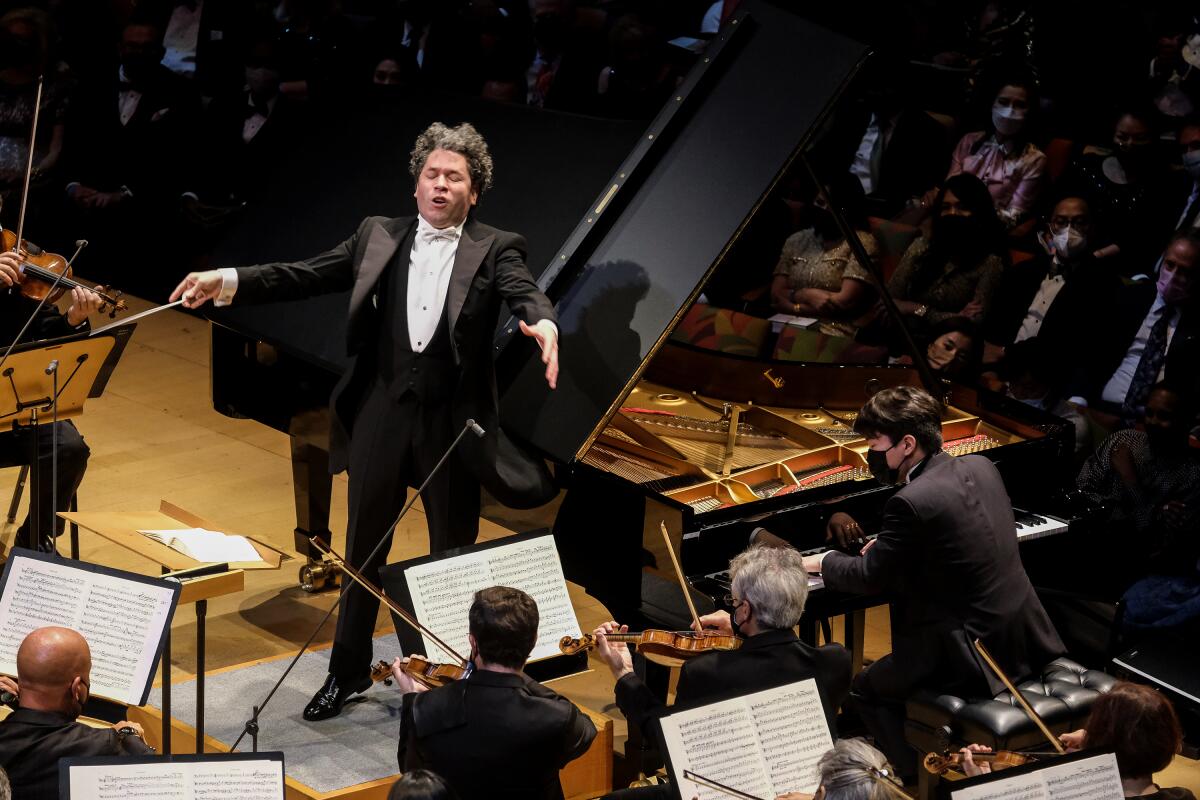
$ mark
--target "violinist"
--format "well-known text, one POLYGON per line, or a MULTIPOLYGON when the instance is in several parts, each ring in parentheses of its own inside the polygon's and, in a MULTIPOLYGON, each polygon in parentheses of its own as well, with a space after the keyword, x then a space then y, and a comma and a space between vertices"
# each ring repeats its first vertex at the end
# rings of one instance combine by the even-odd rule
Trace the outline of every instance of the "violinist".
POLYGON ((440 775, 461 800, 563 800, 558 771, 587 750, 597 733, 592 721, 571 702, 523 674, 523 666, 536 644, 539 618, 536 602, 528 594, 513 588, 498 586, 477 591, 469 612, 469 640, 474 668, 466 678, 430 690, 407 674, 398 658, 392 672, 403 697, 398 758, 400 770, 427 769, 440 775))
MULTIPOLYGON (((834 722, 839 707, 848 693, 851 675, 851 658, 846 648, 835 644, 817 648, 800 641, 793 629, 802 616, 809 589, 801 555, 793 549, 752 547, 734 558, 730 565, 732 595, 726 602, 733 607, 732 613, 721 611, 699 618, 707 630, 744 637, 739 649, 703 654, 685 662, 680 673, 675 709, 693 707, 813 678, 816 682, 831 732, 836 730, 834 722)), ((616 680, 616 703, 631 725, 639 726, 649 738, 657 728, 656 721, 669 711, 634 671, 629 648, 609 642, 604 634, 625 631, 625 627, 609 621, 595 630, 598 655, 607 663, 616 680)))
MULTIPOLYGON (((882 527, 876 539, 861 548, 861 554, 849 555, 832 549, 804 559, 808 572, 822 572, 827 589, 864 594, 892 589, 891 630, 893 651, 856 675, 851 697, 877 744, 905 780, 916 775, 916 758, 904 739, 905 701, 914 690, 924 687, 971 696, 1001 692, 1004 685, 982 669, 971 644, 978 637, 1012 679, 1022 681, 1065 650, 1018 557, 1012 506, 999 473, 988 459, 977 455, 954 457, 942 452, 941 404, 924 390, 903 386, 879 391, 863 407, 853 426, 868 442, 867 460, 878 481, 903 485, 884 505, 882 527)), ((858 523, 842 512, 830 519, 830 534, 840 542, 863 535, 858 523)))
MULTIPOLYGON (((54 538, 62 532, 65 522, 56 516, 56 511, 66 511, 83 478, 90 451, 72 421, 40 424, 35 430, 25 429, 0 431, 0 467, 32 465, 35 449, 34 435, 38 437, 36 450, 40 455, 42 477, 36 497, 31 498, 30 513, 18 530, 15 540, 17 546, 49 552, 54 550, 54 538), (57 508, 52 508, 52 451, 53 429, 57 429, 57 508), (31 517, 37 513, 41 541, 32 541, 31 517)), ((78 287, 71 290, 71 303, 65 315, 49 302, 39 311, 22 338, 22 342, 51 339, 89 330, 88 316, 100 308, 102 300, 95 292, 78 287)), ((0 353, 5 352, 37 307, 37 302, 24 296, 14 287, 19 281, 20 260, 13 252, 2 252, 0 256, 0 353)))

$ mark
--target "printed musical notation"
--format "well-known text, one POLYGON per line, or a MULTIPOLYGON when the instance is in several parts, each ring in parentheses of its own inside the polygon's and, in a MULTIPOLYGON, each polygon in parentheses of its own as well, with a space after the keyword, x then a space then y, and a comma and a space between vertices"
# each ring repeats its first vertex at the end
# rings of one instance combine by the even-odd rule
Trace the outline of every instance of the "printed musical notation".
POLYGON ((1049 761, 1035 770, 1020 774, 994 779, 979 785, 966 787, 952 791, 952 800, 1122 800, 1124 795, 1115 756, 1110 753, 1062 762, 1049 761))
POLYGON ((789 792, 814 792, 818 783, 817 764, 820 758, 833 744, 815 681, 809 680, 672 714, 662 720, 663 739, 670 757, 673 780, 684 789, 681 795, 706 800, 724 800, 724 795, 717 790, 688 781, 682 775, 687 769, 751 795, 771 798, 789 792))
POLYGON ((133 704, 141 704, 155 668, 158 646, 173 609, 176 589, 77 567, 69 563, 24 557, 18 554, 9 559, 0 606, 0 672, 15 673, 16 651, 24 637, 36 628, 52 625, 68 627, 80 632, 88 641, 92 657, 91 692, 96 695, 133 704))
MULTIPOLYGON (((470 650, 467 638, 469 609, 475 592, 483 588, 499 585, 513 587, 526 592, 537 602, 539 614, 538 639, 529 660, 535 660, 558 654, 558 641, 564 636, 580 637, 581 633, 567 589, 560 561, 552 536, 548 535, 415 566, 404 570, 416 618, 459 653, 466 656, 470 650)), ((439 647, 423 636, 427 655, 436 659, 443 656, 439 647)))
POLYGON ((284 793, 282 761, 263 759, 230 761, 226 760, 208 760, 185 762, 152 762, 130 763, 115 758, 112 763, 98 764, 70 765, 70 800, 214 800, 236 796, 240 800, 282 800, 284 793))

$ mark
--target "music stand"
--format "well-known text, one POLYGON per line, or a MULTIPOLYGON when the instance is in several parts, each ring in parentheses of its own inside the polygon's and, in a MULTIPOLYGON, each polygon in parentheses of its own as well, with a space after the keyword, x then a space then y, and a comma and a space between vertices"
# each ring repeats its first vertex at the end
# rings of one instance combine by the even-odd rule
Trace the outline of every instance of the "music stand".
MULTIPOLYGON (((36 427, 48 421, 52 423, 82 415, 85 400, 101 395, 136 326, 132 324, 111 326, 98 333, 87 331, 61 338, 19 344, 13 348, 0 372, 0 428, 11 427, 13 431, 26 430, 33 435, 33 458, 30 469, 30 534, 35 548, 41 544, 41 521, 36 510, 41 487, 40 450, 36 427)), ((52 473, 57 471, 57 455, 52 455, 52 473)), ((51 475, 55 488, 57 476, 51 475)), ((50 539, 56 538, 52 530, 50 539)))

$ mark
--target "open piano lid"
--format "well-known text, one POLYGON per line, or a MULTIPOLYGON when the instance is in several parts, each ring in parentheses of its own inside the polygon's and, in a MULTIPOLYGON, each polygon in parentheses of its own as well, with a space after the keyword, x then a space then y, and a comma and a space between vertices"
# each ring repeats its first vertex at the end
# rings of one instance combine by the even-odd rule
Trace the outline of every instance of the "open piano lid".
POLYGON ((556 391, 546 388, 543 366, 528 346, 512 342, 516 321, 509 320, 498 337, 501 416, 507 430, 564 464, 579 459, 606 425, 758 207, 816 128, 866 54, 866 46, 825 30, 774 4, 759 0, 747 2, 656 119, 539 279, 542 287, 556 304, 560 328, 561 370, 556 391))

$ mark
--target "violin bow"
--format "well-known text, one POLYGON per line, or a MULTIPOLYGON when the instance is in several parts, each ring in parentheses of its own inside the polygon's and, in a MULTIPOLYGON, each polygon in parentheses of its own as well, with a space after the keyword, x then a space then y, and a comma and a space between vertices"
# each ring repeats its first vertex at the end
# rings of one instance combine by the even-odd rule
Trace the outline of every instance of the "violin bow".
POLYGON ((673 547, 664 521, 660 521, 660 529, 665 546, 673 565, 685 600, 691 615, 697 635, 703 635, 703 631, 698 614, 688 589, 688 585, 673 547))
POLYGON ((683 770, 683 777, 692 782, 719 792, 731 797, 740 798, 743 800, 764 800, 757 796, 728 786, 716 781, 698 774, 690 770, 683 770))
POLYGON ((417 619, 372 583, 356 569, 348 564, 344 559, 318 537, 314 536, 308 540, 316 549, 329 557, 334 565, 387 606, 406 623, 425 636, 465 669, 469 662, 460 655, 431 631, 420 623, 417 619))
POLYGON ((980 639, 976 638, 974 642, 974 647, 986 664, 1018 702, 1025 713, 1035 724, 1043 735, 1051 744, 1058 755, 1065 754, 1066 750, 1059 741, 1057 737, 1053 735, 1044 722, 1014 685, 989 652, 980 639))
POLYGON ((24 176, 24 184, 19 211, 14 251, 20 254, 30 184, 34 158, 37 128, 39 123, 40 109, 43 90, 44 76, 39 75, 36 90, 28 152, 27 164, 24 176))

